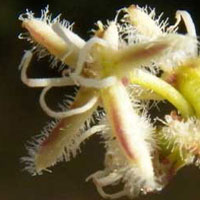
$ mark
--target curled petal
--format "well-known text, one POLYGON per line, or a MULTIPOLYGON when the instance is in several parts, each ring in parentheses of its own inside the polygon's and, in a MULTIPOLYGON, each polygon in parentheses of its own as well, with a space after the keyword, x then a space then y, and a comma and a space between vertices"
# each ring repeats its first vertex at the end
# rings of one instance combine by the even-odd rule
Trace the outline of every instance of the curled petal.
POLYGON ((191 36, 196 37, 197 35, 196 36, 196 31, 193 20, 192 19, 190 15, 187 11, 182 10, 178 10, 177 12, 176 10, 176 20, 177 20, 175 24, 174 25, 169 27, 168 30, 175 29, 179 24, 181 20, 181 18, 182 18, 185 24, 187 31, 187 33, 191 36))

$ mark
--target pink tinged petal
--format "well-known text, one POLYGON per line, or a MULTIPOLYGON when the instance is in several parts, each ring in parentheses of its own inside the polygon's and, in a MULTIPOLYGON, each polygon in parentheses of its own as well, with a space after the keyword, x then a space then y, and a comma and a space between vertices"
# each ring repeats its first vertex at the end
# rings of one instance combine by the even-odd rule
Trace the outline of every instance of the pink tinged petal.
MULTIPOLYGON (((73 44, 73 41, 69 41, 72 43, 71 44, 67 44, 63 38, 52 29, 52 25, 51 24, 47 24, 46 22, 36 18, 31 18, 33 19, 24 19, 22 25, 23 27, 27 29, 33 41, 34 41, 40 45, 48 50, 50 54, 52 54, 62 60, 68 65, 69 65, 75 68, 78 57, 78 52, 79 48, 76 43, 76 49, 73 44)), ((74 33, 66 28, 63 27, 63 30, 66 34, 75 35, 74 33)), ((81 45, 80 49, 82 47, 82 43, 81 45)), ((78 37, 77 34, 76 37, 78 37)))
POLYGON ((103 61, 102 64, 104 67, 106 74, 114 74, 118 76, 119 77, 123 77, 125 76, 136 67, 140 67, 142 65, 148 64, 155 60, 159 59, 162 56, 168 51, 172 42, 167 39, 167 41, 164 37, 159 40, 148 42, 140 44, 135 44, 118 51, 108 48, 102 48, 100 53, 103 61))
POLYGON ((166 42, 162 41, 164 42, 159 42, 149 43, 137 45, 134 46, 134 50, 133 48, 128 48, 125 52, 124 50, 123 56, 121 55, 120 63, 121 62, 125 62, 123 63, 129 62, 135 58, 139 60, 144 59, 144 60, 147 59, 152 58, 158 54, 159 54, 169 46, 166 42))
MULTIPOLYGON (((35 166, 35 172, 39 173, 49 167, 55 165, 57 161, 61 160, 64 158, 67 160, 76 155, 76 153, 79 148, 76 144, 78 144, 78 140, 81 133, 78 131, 84 126, 84 122, 88 120, 91 116, 97 107, 97 103, 93 108, 79 115, 74 115, 74 116, 61 119, 58 123, 52 130, 46 138, 42 141, 37 150, 34 158, 35 166)), ((94 97, 96 92, 94 90, 90 89, 81 88, 77 95, 75 100, 71 107, 71 108, 75 108, 83 105, 89 100, 94 97)))
POLYGON ((116 135, 118 138, 123 148, 126 153, 127 156, 132 160, 134 160, 135 156, 133 151, 130 149, 130 145, 128 141, 127 140, 126 134, 122 127, 121 120, 121 119, 118 112, 117 113, 117 109, 113 106, 112 108, 111 106, 111 114, 113 118, 112 117, 113 122, 115 125, 115 131, 116 135))
POLYGON ((115 85, 109 88, 102 90, 101 99, 102 97, 104 107, 107 113, 108 119, 110 121, 112 130, 117 139, 122 150, 126 156, 129 161, 134 165, 136 164, 137 166, 144 175, 144 177, 148 180, 150 184, 154 184, 154 175, 149 146, 145 140, 148 135, 152 130, 147 126, 146 121, 139 116, 133 108, 126 89, 121 82, 118 81, 115 85))

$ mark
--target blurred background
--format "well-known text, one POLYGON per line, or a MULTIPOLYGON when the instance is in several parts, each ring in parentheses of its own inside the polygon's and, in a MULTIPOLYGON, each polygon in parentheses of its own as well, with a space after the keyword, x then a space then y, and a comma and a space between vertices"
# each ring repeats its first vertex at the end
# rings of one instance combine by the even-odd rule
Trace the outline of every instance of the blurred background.
MULTIPOLYGON (((31 89, 22 84, 20 80, 20 73, 17 69, 24 50, 31 47, 26 41, 18 39, 18 34, 24 31, 21 27, 18 17, 27 8, 36 13, 36 16, 40 16, 40 10, 49 4, 51 13, 55 16, 62 12, 62 17, 72 22, 75 22, 74 31, 87 41, 91 34, 90 29, 95 28, 94 23, 101 19, 105 23, 107 19, 113 19, 117 10, 130 5, 134 3, 143 6, 148 5, 153 8, 155 7, 158 14, 164 12, 163 18, 170 17, 171 24, 175 22, 174 16, 177 9, 187 10, 191 13, 197 28, 197 33, 199 33, 199 7, 192 1, 188 1, 170 0, 166 1, 158 0, 142 0, 140 1, 122 0, 53 0, 36 2, 32 0, 27 1, 23 0, 1 0, 0 9, 0 128, 0 200, 98 200, 102 199, 97 192, 95 186, 90 182, 85 183, 85 178, 95 171, 103 168, 103 156, 104 150, 100 138, 96 136, 90 139, 86 144, 82 145, 82 153, 68 163, 60 163, 56 166, 52 168, 53 173, 45 173, 41 176, 32 177, 29 173, 23 171, 23 164, 19 162, 21 157, 26 155, 25 145, 27 140, 30 140, 32 136, 39 134, 41 129, 50 120, 41 109, 38 103, 38 100, 41 89, 31 89)), ((149 200, 200 200, 200 170, 194 167, 186 167, 180 171, 170 184, 161 193, 138 197, 138 200, 142 199, 149 200)), ((34 61, 34 68, 31 75, 36 77, 43 76, 52 76, 57 73, 55 69, 48 68, 49 63, 45 59, 39 62, 34 61)), ((61 91, 56 89, 52 94, 52 104, 57 102, 57 98, 62 99, 62 95, 69 92, 66 88, 61 91)))

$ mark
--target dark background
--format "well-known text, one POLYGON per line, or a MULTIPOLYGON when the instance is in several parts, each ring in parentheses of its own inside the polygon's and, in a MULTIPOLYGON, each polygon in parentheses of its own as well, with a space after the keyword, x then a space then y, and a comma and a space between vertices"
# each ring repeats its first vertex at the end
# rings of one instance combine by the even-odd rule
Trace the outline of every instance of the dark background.
MULTIPOLYGON (((36 1, 8 0, 1 0, 0 5, 0 128, 0 200, 98 200, 102 199, 96 191, 96 189, 92 182, 86 183, 85 178, 92 173, 103 168, 103 146, 97 136, 89 140, 86 144, 82 146, 82 153, 75 159, 68 163, 61 163, 52 168, 53 173, 45 173, 41 176, 32 177, 26 172, 22 170, 24 166, 19 162, 19 158, 27 154, 24 146, 26 141, 39 132, 49 119, 43 112, 38 104, 38 100, 41 89, 31 89, 22 84, 20 80, 20 73, 18 70, 18 65, 23 54, 23 49, 30 49, 28 43, 17 38, 18 34, 23 31, 18 20, 19 14, 24 12, 27 7, 38 15, 40 14, 40 9, 45 7, 48 3, 50 6, 50 10, 55 16, 60 13, 63 13, 62 17, 67 19, 71 22, 75 22, 74 31, 87 40, 91 34, 89 31, 93 28, 95 28, 94 23, 99 19, 106 23, 106 19, 113 19, 115 15, 116 10, 134 3, 143 6, 147 4, 152 7, 156 7, 157 13, 165 12, 164 17, 170 17, 170 22, 174 23, 174 17, 176 9, 183 9, 190 12, 196 24, 198 34, 200 29, 198 29, 200 16, 197 4, 193 1, 178 1, 170 0, 166 1, 158 0, 146 1, 116 0, 63 0, 41 1, 38 4, 36 1)), ((137 199, 160 200, 170 200, 174 199, 179 200, 200 200, 200 171, 194 167, 185 167, 178 174, 164 190, 158 194, 148 195, 137 199)), ((42 59, 39 63, 35 62, 32 76, 53 75, 56 71, 48 68, 48 63, 42 59)), ((63 94, 67 93, 67 89, 61 91, 57 90, 52 93, 52 103, 58 99, 61 99, 63 94)))

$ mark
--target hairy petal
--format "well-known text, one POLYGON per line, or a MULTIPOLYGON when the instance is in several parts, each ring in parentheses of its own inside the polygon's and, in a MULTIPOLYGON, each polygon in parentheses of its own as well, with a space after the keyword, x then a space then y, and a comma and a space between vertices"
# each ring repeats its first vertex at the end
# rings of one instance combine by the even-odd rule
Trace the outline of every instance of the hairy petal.
POLYGON ((19 17, 22 21, 22 26, 27 29, 33 41, 50 51, 48 52, 61 60, 66 64, 72 67, 75 67, 78 58, 78 54, 79 50, 85 43, 79 36, 74 33, 68 28, 63 25, 58 25, 59 17, 58 19, 51 22, 48 20, 44 18, 36 18, 29 14, 27 18, 19 17), (67 43, 64 37, 65 36, 69 38, 70 38, 69 42, 67 43))
POLYGON ((162 34, 162 30, 159 26, 159 20, 152 19, 155 17, 155 13, 153 9, 152 12, 148 14, 146 10, 141 8, 138 6, 132 5, 126 9, 127 13, 126 17, 129 23, 133 25, 139 33, 143 34, 144 36, 153 38, 158 36, 162 34))
POLYGON ((138 166, 140 172, 146 178, 148 187, 153 190, 155 186, 154 173, 152 164, 151 159, 149 146, 144 139, 151 135, 152 129, 145 125, 144 121, 140 118, 138 114, 134 111, 126 90, 122 83, 119 80, 115 85, 106 89, 102 90, 101 99, 102 97, 104 107, 107 113, 108 119, 110 121, 113 134, 114 134, 118 141, 122 150, 129 161, 131 163, 138 166))
MULTIPOLYGON (((58 161, 63 159, 63 155, 67 161, 68 159, 69 161, 71 154, 74 156, 76 155, 76 152, 79 147, 80 146, 76 146, 76 142, 78 142, 78 138, 81 133, 79 133, 80 128, 84 127, 84 122, 88 120, 96 109, 97 107, 97 103, 94 107, 87 111, 79 115, 76 115, 69 117, 61 119, 58 123, 52 130, 49 134, 41 143, 36 151, 34 156, 35 170, 38 173, 47 168, 53 165, 58 161), (67 145, 71 145, 71 147, 69 146, 67 145), (71 140, 73 141, 68 141, 71 140)), ((96 92, 94 90, 86 89, 82 88, 78 93, 76 98, 71 107, 71 108, 75 108, 83 105, 84 104, 89 100, 94 97, 96 92)))
POLYGON ((138 44, 134 44, 117 51, 110 48, 104 48, 106 47, 99 48, 100 57, 100 61, 104 67, 104 74, 108 75, 113 74, 121 78, 122 77, 127 76, 127 74, 135 68, 144 65, 148 65, 153 62, 159 65, 163 65, 166 63, 167 66, 175 63, 180 62, 180 58, 184 55, 193 55, 192 50, 187 48, 194 42, 194 39, 188 36, 173 34, 169 34, 165 36, 161 36, 155 40, 138 44))

